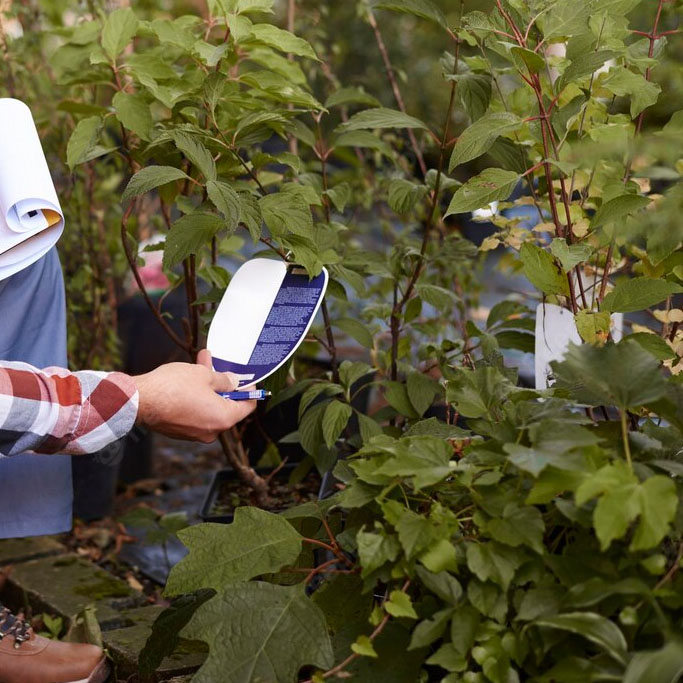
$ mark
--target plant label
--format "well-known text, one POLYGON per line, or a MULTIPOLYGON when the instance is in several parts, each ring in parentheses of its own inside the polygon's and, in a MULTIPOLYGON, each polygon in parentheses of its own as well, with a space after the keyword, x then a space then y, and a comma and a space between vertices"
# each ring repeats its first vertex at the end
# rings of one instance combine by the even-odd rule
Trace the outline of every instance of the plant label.
POLYGON ((258 383, 273 373, 287 361, 304 339, 322 302, 328 282, 328 272, 324 267, 320 274, 311 279, 304 268, 271 259, 253 259, 242 265, 233 276, 216 312, 209 331, 207 346, 212 354, 214 370, 224 372, 228 371, 237 374, 240 380, 240 387, 258 383))
POLYGON ((552 361, 563 360, 570 342, 581 345, 582 341, 577 330, 573 315, 569 310, 554 304, 542 303, 537 306, 536 313, 535 342, 535 385, 537 390, 542 390, 547 388, 553 383, 552 372, 550 365, 552 361))
POLYGON ((54 246, 64 230, 64 219, 36 128, 29 108, 20 100, 0 97, 0 280, 10 276, 35 262, 54 246))

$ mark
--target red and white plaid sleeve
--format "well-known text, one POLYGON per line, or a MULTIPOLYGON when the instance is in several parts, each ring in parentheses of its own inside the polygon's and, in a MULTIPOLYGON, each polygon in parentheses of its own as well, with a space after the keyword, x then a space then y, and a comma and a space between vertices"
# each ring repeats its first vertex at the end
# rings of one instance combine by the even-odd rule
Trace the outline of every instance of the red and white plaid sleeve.
POLYGON ((138 392, 132 378, 122 373, 108 373, 91 371, 71 372, 62 368, 48 368, 41 370, 25 363, 2 361, 0 365, 0 456, 9 456, 25 452, 82 454, 98 451, 128 433, 134 425, 138 409, 138 392))

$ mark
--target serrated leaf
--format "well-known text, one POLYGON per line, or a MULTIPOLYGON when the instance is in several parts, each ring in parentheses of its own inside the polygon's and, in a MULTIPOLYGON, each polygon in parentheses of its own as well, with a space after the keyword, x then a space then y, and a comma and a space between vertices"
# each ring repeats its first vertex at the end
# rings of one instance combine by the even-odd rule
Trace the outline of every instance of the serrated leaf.
POLYGON ((575 244, 569 245, 563 238, 554 238, 550 245, 550 250, 557 260, 559 260, 565 273, 570 271, 577 265, 585 261, 591 256, 593 249, 590 245, 584 244, 575 244))
POLYGON ((240 220, 247 228, 253 241, 257 241, 261 235, 262 217, 258 199, 252 195, 245 192, 239 192, 240 210, 240 220))
POLYGON ((196 254, 201 248, 209 243, 211 239, 225 224, 221 218, 213 214, 199 213, 185 215, 175 221, 166 236, 163 259, 163 268, 171 268, 181 262, 191 254, 196 254))
POLYGON ((427 193, 427 187, 424 185, 420 185, 404 179, 395 179, 390 184, 388 194, 388 202, 390 207, 399 214, 405 214, 411 211, 414 207, 427 193))
POLYGON ((421 372, 412 372, 407 375, 406 385, 408 396, 412 405, 420 416, 430 407, 436 395, 440 388, 438 383, 434 380, 421 372))
POLYGON ((311 236, 313 229, 313 221, 309 204, 300 194, 287 192, 279 192, 259 198, 259 206, 265 223, 273 235, 277 237, 291 233, 305 237, 311 236))
POLYGON ((384 108, 376 108, 359 112, 337 128, 341 132, 365 130, 378 128, 419 129, 428 130, 428 126, 423 122, 400 111, 384 108))
POLYGON ((373 9, 381 9, 410 14, 433 22, 444 28, 448 28, 448 23, 446 17, 439 7, 429 0, 378 0, 373 3, 373 9))
POLYGON ((624 340, 631 340, 636 342, 660 361, 668 360, 676 357, 676 354, 663 338, 657 335, 644 332, 639 332, 624 337, 624 340))
POLYGON ((96 149, 100 133, 103 126, 103 119, 99 116, 92 116, 79 121, 69 139, 66 153, 68 167, 73 171, 74 167, 91 159, 92 152, 96 149))
POLYGON ((642 277, 619 281, 614 290, 606 295, 602 304, 602 309, 613 312, 633 312, 646 309, 664 300, 670 295, 683 292, 683 287, 665 280, 642 277))
POLYGON ((544 550, 543 539, 545 527, 541 513, 535 507, 517 507, 510 505, 505 508, 502 516, 493 518, 486 524, 486 530, 493 539, 501 543, 515 547, 525 545, 531 548, 539 554, 543 554, 544 550))
POLYGON ((538 53, 528 49, 517 46, 513 46, 510 50, 511 55, 517 69, 523 73, 529 72, 535 74, 540 72, 545 69, 546 65, 544 58, 538 53))
POLYGON ((378 657, 377 653, 374 648, 371 641, 367 635, 359 635, 351 645, 351 651, 361 656, 376 658, 378 657))
POLYGON ((117 117, 124 127, 132 131, 139 136, 142 140, 149 141, 150 137, 150 132, 153 125, 153 121, 149 106, 144 97, 139 94, 130 94, 122 92, 117 92, 112 99, 112 104, 116 112, 117 117))
POLYGON ((628 646, 624 637, 618 626, 601 615, 590 612, 574 612, 541 619, 534 622, 537 626, 542 626, 571 632, 586 638, 597 645, 618 662, 622 665, 626 663, 628 646))
POLYGON ((631 71, 625 67, 621 66, 610 70, 607 78, 602 82, 603 86, 616 95, 621 96, 630 96, 630 114, 633 119, 646 108, 656 103, 662 88, 659 85, 648 80, 643 75, 631 71))
POLYGON ((225 219, 227 228, 229 232, 235 231, 241 219, 241 210, 242 204, 239 196, 235 190, 226 183, 219 181, 209 180, 206 185, 207 193, 210 200, 223 215, 225 219))
POLYGON ((255 24, 250 28, 252 38, 271 47, 286 53, 309 58, 314 60, 318 60, 316 53, 307 41, 285 30, 279 28, 271 24, 255 24))
POLYGON ((468 543, 466 552, 468 568, 482 581, 490 580, 499 585, 506 591, 516 571, 522 563, 523 556, 515 548, 508 548, 495 542, 487 542, 485 543, 468 543))
POLYGON ((393 590, 390 594, 390 598, 384 605, 385 610, 391 615, 397 618, 402 618, 417 619, 418 617, 413 606, 409 595, 401 590, 393 590))
POLYGON ((350 104, 362 104, 371 107, 377 107, 381 106, 380 102, 373 96, 366 92, 363 88, 357 87, 344 87, 331 94, 327 99, 324 104, 327 109, 337 106, 346 106, 350 104))
POLYGON ((585 342, 593 344, 598 343, 604 343, 608 339, 611 322, 611 318, 608 311, 597 312, 584 309, 578 312, 575 316, 575 323, 580 336, 585 342))
POLYGON ((456 191, 446 212, 445 217, 453 214, 469 212, 486 207, 494 201, 507 199, 510 195, 519 181, 520 177, 517 173, 497 168, 487 168, 483 172, 469 180, 456 191))
POLYGON ((282 586, 261 582, 248 582, 233 585, 199 608, 189 625, 182 631, 185 637, 212 643, 228 643, 229 647, 212 647, 205 663, 193 677, 193 683, 243 683, 260 680, 275 683, 290 683, 295 680, 300 669, 305 665, 328 669, 335 661, 323 614, 314 602, 305 596, 304 585, 282 586))
POLYGON ((388 157, 391 157, 393 153, 391 147, 384 141, 376 135, 369 131, 365 130, 353 130, 355 131, 344 132, 336 136, 334 140, 334 147, 353 147, 374 149, 388 157))
POLYGON ((613 198, 601 205, 592 218, 590 224, 591 228, 594 229, 603 225, 622 220, 631 213, 641 210, 651 203, 650 198, 634 194, 625 194, 613 198))
POLYGON ((381 567, 387 562, 394 562, 400 553, 400 545, 397 539, 393 536, 388 536, 383 532, 378 533, 359 531, 356 537, 358 552, 362 568, 360 576, 365 577, 381 567))
POLYGON ((530 243, 524 243, 520 250, 520 256, 523 266, 523 273, 531 283, 542 292, 546 294, 561 294, 567 296, 569 292, 568 282, 566 277, 558 267, 551 254, 544 249, 530 243))
POLYGON ((408 649, 410 650, 419 649, 430 645, 442 636, 454 611, 452 608, 446 608, 438 612, 431 617, 420 622, 413 631, 408 649))
POLYGON ((104 50, 108 57, 113 61, 117 58, 135 35, 138 28, 138 21, 133 10, 128 7, 124 7, 115 10, 108 15, 103 26, 101 42, 104 50))
POLYGON ((362 413, 357 413, 357 417, 359 425, 359 430, 363 444, 367 444, 373 437, 380 435, 383 433, 381 426, 372 418, 362 413))
POLYGON ((172 568, 165 591, 165 595, 176 595, 203 588, 213 588, 218 591, 223 590, 226 586, 264 574, 278 571, 285 565, 294 563, 301 552, 302 538, 286 520, 278 515, 261 510, 255 507, 237 507, 233 523, 229 525, 206 523, 190 527, 179 532, 178 536, 190 553, 172 568))
POLYGON ((133 176, 128 183, 122 195, 122 201, 126 201, 137 195, 143 194, 164 184, 189 177, 182 171, 174 167, 166 166, 150 166, 142 169, 133 176))
POLYGON ((449 165, 449 172, 459 165, 472 160, 485 153, 494 143, 498 137, 506 133, 512 132, 520 128, 522 124, 522 120, 514 114, 507 112, 489 112, 464 130, 458 139, 452 153, 449 165))
POLYGON ((336 400, 330 402, 326 409, 323 417, 322 428, 325 443, 329 449, 335 444, 341 433, 346 426, 353 410, 349 404, 336 400))
POLYGON ((215 163, 211 154, 207 148, 194 136, 186 132, 179 130, 174 130, 169 133, 176 146, 201 172, 207 180, 216 180, 216 170, 215 163))
POLYGON ((570 83, 575 82, 584 77, 592 74, 603 66, 608 61, 616 56, 616 53, 610 50, 600 50, 580 54, 575 56, 558 80, 556 90, 559 94, 570 83))
POLYGON ((456 578, 447 572, 443 571, 436 573, 430 571, 422 567, 416 565, 416 573, 425 587, 446 603, 454 606, 458 603, 462 596, 463 592, 462 586, 456 578))
POLYGON ((471 122, 475 122, 484 115, 488 108, 491 97, 492 87, 491 77, 487 74, 474 73, 470 72, 462 75, 453 76, 458 82, 457 93, 463 105, 469 116, 471 122))

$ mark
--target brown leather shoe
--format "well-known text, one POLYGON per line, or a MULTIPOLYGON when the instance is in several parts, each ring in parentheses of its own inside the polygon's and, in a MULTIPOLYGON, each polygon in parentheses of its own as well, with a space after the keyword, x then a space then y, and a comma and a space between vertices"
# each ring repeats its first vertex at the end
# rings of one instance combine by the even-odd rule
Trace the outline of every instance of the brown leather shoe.
POLYGON ((101 649, 93 645, 61 642, 47 639, 35 634, 21 615, 16 616, 3 608, 0 612, 0 683, 104 683, 109 673, 109 667, 101 649))

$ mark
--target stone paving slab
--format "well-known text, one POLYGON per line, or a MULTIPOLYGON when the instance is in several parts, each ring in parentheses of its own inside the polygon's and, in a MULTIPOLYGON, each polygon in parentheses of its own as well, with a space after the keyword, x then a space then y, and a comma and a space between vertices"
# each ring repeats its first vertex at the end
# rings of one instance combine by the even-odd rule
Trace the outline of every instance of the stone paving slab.
POLYGON ((0 541, 0 566, 18 563, 40 558, 58 555, 64 553, 68 550, 53 537, 47 536, 43 537, 36 537, 24 539, 6 539, 0 541))
POLYGON ((122 608, 139 605, 143 599, 142 594, 134 590, 125 582, 108 573, 87 560, 71 554, 29 561, 14 566, 4 591, 8 596, 8 604, 23 605, 25 594, 35 613, 46 612, 59 615, 68 619, 73 617, 89 605, 94 605, 100 627, 105 630, 127 625, 120 612, 122 608))

